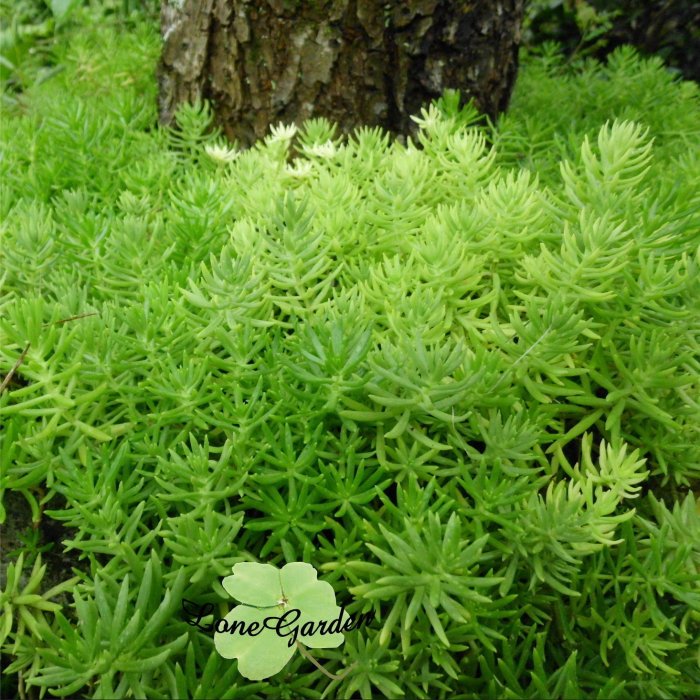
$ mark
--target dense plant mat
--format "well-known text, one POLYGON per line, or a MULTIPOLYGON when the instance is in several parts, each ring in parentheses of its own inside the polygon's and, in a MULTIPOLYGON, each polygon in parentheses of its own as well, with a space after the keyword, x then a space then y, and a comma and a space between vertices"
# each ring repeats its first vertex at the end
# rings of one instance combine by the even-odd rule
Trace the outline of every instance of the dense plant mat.
POLYGON ((34 519, 9 557, 2 590, 2 646, 7 694, 107 698, 351 698, 680 698, 698 695, 700 614, 699 407, 700 252, 700 114, 697 85, 675 82, 657 60, 639 60, 629 48, 571 74, 552 53, 524 66, 510 113, 491 128, 449 94, 416 117, 420 135, 405 145, 367 128, 341 139, 323 120, 275 130, 245 153, 219 141, 206 105, 183 108, 172 131, 155 128, 153 71, 158 47, 150 28, 119 37, 105 29, 84 31, 54 49, 61 71, 18 94, 2 125, 0 264, 0 452, 6 523, 16 522, 20 495, 34 519), (344 645, 317 655, 329 671, 349 675, 332 681, 299 653, 269 681, 250 683, 214 649, 213 636, 185 622, 181 601, 212 602, 223 615, 233 604, 220 583, 237 562, 285 563, 312 563, 350 614, 375 613, 374 623, 345 635, 344 645), (46 549, 66 556, 67 569, 46 574, 46 549), (61 533, 54 544, 39 536, 48 521, 61 533))

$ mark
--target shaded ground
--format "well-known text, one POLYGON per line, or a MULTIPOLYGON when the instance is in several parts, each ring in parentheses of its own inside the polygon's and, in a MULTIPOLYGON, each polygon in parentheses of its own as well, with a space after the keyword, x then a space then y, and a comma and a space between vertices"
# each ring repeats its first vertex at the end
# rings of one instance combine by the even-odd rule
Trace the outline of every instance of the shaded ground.
MULTIPOLYGON (((21 493, 6 491, 3 498, 7 516, 6 521, 0 528, 0 539, 2 554, 0 561, 0 590, 4 590, 6 585, 7 567, 16 561, 21 551, 25 551, 25 559, 21 581, 21 588, 27 584, 37 553, 41 552, 42 563, 46 564, 46 570, 40 586, 40 593, 48 590, 73 576, 73 569, 87 571, 89 566, 87 560, 78 560, 78 550, 64 551, 63 541, 72 537, 73 530, 64 527, 60 522, 44 516, 39 523, 33 523, 31 510, 27 501, 21 493)), ((0 674, 0 696, 4 698, 22 697, 27 698, 38 697, 39 688, 18 689, 17 684, 18 676, 0 674)), ((63 614, 70 619, 72 598, 69 593, 61 593, 52 599, 64 606, 63 614)), ((62 497, 57 495, 51 503, 51 507, 60 508, 62 497)), ((3 654, 2 664, 3 668, 12 663, 12 657, 3 654)))

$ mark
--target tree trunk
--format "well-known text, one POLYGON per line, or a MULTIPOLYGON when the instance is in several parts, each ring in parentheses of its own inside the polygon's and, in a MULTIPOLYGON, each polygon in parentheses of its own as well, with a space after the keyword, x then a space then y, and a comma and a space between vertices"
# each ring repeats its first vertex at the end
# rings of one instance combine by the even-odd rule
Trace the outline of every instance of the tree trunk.
POLYGON ((161 17, 164 46, 159 70, 159 112, 162 123, 170 123, 179 104, 208 98, 226 135, 246 146, 266 134, 270 125, 280 122, 297 124, 310 117, 326 116, 347 133, 359 125, 380 126, 394 132, 407 133, 412 125, 410 119, 426 102, 439 97, 446 88, 460 89, 464 98, 473 98, 480 110, 493 118, 506 108, 517 72, 517 55, 524 0, 407 0, 403 2, 374 0, 164 0, 161 17))

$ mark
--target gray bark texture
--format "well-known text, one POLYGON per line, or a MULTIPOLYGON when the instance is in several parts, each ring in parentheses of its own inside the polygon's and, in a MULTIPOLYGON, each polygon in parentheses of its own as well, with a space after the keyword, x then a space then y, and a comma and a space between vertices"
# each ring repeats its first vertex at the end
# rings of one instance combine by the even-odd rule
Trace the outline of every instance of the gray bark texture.
POLYGON ((323 116, 336 123, 346 133, 361 125, 381 126, 394 133, 408 133, 413 125, 409 117, 448 88, 460 89, 464 98, 473 98, 480 110, 493 118, 507 106, 517 72, 518 50, 524 0, 408 0, 404 2, 360 0, 165 0, 160 14, 164 46, 158 71, 160 120, 170 124, 180 103, 209 99, 226 136, 247 146, 266 134, 270 125, 281 122, 299 124, 306 118, 323 116))

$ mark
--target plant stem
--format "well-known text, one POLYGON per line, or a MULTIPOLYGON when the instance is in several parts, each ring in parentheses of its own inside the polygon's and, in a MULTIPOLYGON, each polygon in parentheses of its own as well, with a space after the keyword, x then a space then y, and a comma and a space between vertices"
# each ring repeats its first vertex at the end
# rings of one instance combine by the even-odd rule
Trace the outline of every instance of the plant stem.
POLYGON ((20 366, 24 360, 30 348, 30 343, 28 343, 19 357, 15 364, 8 373, 0 385, 0 394, 4 391, 9 384, 13 376, 16 371, 20 366))
POLYGON ((336 675, 329 672, 297 641, 296 643, 297 647, 303 656, 313 663, 313 665, 325 675, 331 679, 336 681, 340 681, 344 679, 357 664, 352 664, 342 675, 336 675))

